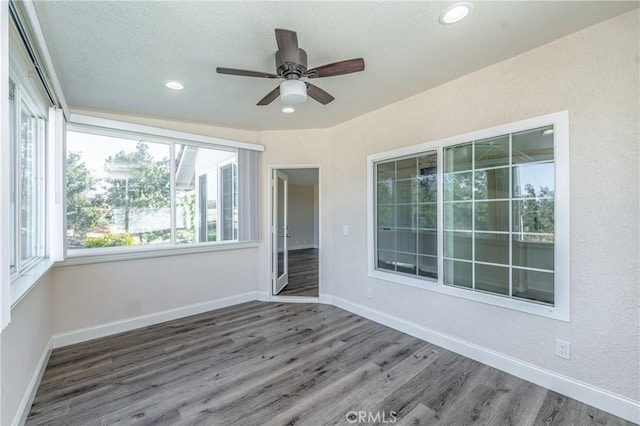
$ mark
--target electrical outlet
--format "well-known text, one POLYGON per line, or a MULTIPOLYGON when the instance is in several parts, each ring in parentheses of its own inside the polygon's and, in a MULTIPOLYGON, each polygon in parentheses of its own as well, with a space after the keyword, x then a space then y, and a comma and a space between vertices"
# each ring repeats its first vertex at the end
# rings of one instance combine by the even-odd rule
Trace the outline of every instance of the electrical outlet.
POLYGON ((372 288, 368 287, 366 291, 367 298, 373 298, 373 295, 372 288))
POLYGON ((555 355, 562 358, 569 359, 570 359, 571 351, 570 342, 564 341, 565 340, 556 339, 555 350, 555 355))
POLYGON ((343 225, 343 234, 344 236, 348 236, 349 234, 349 226, 347 225, 343 225))

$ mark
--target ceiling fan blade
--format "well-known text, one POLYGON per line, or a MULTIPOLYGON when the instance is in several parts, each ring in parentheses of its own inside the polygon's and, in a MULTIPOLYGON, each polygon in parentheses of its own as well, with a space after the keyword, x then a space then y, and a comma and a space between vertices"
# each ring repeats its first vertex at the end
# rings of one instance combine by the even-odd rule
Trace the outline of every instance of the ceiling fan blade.
POLYGON ((347 60, 325 65, 308 70, 305 74, 305 76, 310 78, 327 77, 347 74, 362 71, 365 69, 365 64, 363 58, 359 58, 355 59, 347 60))
POLYGON ((275 29, 276 39, 278 47, 282 60, 286 63, 293 63, 297 64, 299 61, 299 52, 297 36, 296 32, 288 30, 282 29, 275 29))
POLYGON ((307 90, 307 94, 312 98, 322 104, 325 105, 333 101, 334 97, 322 89, 310 83, 306 82, 307 90))
POLYGON ((264 106, 268 105, 280 96, 280 88, 278 85, 276 88, 269 93, 256 104, 259 106, 264 106))
POLYGON ((216 68, 217 73, 224 74, 240 76, 254 77, 267 78, 280 78, 277 75, 269 73, 253 71, 237 69, 228 68, 220 67, 216 68))

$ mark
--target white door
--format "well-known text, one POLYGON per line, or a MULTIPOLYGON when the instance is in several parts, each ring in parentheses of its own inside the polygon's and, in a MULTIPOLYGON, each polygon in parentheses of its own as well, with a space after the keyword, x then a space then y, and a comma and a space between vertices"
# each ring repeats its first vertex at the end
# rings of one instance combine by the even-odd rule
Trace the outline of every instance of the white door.
POLYGON ((273 181, 273 200, 272 229, 273 287, 273 294, 276 295, 288 284, 288 216, 287 212, 288 200, 288 176, 279 170, 274 170, 273 181))

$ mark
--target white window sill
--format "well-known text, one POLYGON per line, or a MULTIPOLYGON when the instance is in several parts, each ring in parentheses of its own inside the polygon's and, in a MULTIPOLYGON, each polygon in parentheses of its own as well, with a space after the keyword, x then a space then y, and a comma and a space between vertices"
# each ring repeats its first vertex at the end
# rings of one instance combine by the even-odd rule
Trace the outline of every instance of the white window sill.
POLYGON ((563 309, 557 306, 556 307, 517 299, 513 299, 497 295, 444 285, 440 279, 436 280, 430 279, 420 279, 393 273, 384 272, 379 270, 369 270, 369 277, 412 287, 436 292, 487 304, 535 315, 563 321, 570 322, 570 317, 568 309, 563 309))
POLYGON ((255 241, 241 242, 233 241, 231 242, 222 242, 211 244, 193 244, 182 246, 169 245, 161 246, 120 247, 108 248, 86 249, 81 249, 69 251, 65 260, 60 262, 56 262, 56 266, 67 266, 120 261, 193 254, 200 253, 254 248, 259 246, 259 242, 255 241))
POLYGON ((10 288, 11 304, 11 308, 17 305, 35 285, 51 268, 54 264, 47 258, 45 258, 40 260, 11 282, 10 288))

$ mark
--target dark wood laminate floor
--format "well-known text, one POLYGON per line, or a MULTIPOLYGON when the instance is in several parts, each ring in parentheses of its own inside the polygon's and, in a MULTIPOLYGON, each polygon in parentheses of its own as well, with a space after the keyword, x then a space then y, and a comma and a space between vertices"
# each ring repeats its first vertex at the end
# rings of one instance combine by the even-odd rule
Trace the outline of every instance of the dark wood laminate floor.
POLYGON ((27 425, 161 425, 294 425, 350 424, 345 417, 351 411, 370 411, 378 420, 395 418, 400 425, 502 425, 622 425, 627 423, 616 417, 472 360, 329 305, 252 302, 54 350, 48 364, 27 421, 27 425))
POLYGON ((318 277, 319 253, 318 249, 313 248, 311 249, 293 250, 288 252, 288 262, 289 282, 285 288, 278 294, 282 296, 299 296, 318 297, 319 292, 318 277))

